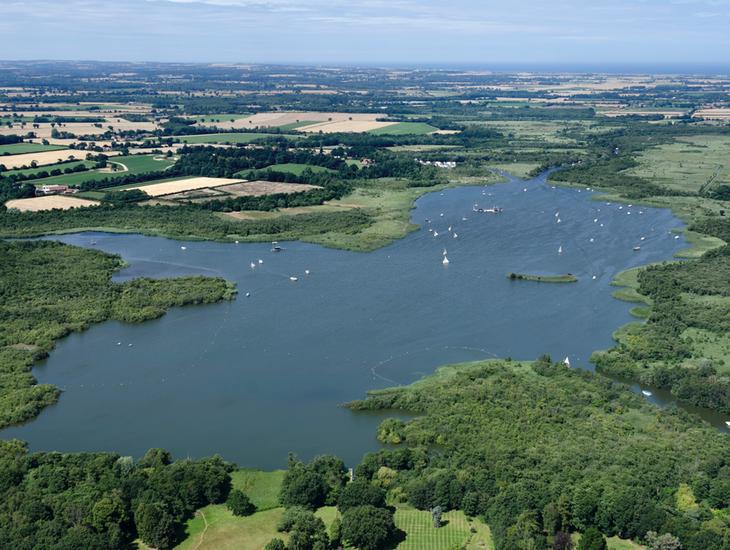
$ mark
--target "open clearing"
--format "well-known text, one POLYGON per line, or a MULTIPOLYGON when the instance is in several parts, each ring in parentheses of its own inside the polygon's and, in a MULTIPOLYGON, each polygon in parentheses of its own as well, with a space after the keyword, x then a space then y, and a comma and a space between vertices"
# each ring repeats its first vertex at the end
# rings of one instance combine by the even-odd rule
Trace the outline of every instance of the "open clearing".
POLYGON ((637 158, 639 166, 629 169, 627 173, 643 177, 674 191, 688 191, 696 193, 706 186, 707 190, 717 185, 730 184, 730 137, 714 135, 679 138, 675 142, 654 147, 641 153, 637 158))
POLYGON ((241 180, 224 178, 196 177, 192 178, 177 180, 149 185, 137 185, 128 187, 127 189, 143 189, 149 196, 156 197, 174 194, 194 190, 208 188, 214 188, 226 185, 238 183, 243 183, 241 180))
POLYGON ((14 199, 9 201, 4 205, 9 209, 16 209, 22 212, 33 212, 57 209, 67 209, 79 207, 93 206, 99 204, 97 201, 90 200, 61 195, 51 195, 22 199, 14 199))
POLYGON ((445 524, 440 528, 434 528, 430 512, 411 509, 397 508, 395 515, 396 526, 407 533, 407 539, 398 545, 397 550, 448 550, 452 548, 460 548, 492 550, 494 545, 489 527, 477 520, 468 520, 462 511, 447 512, 442 515, 445 524), (471 532, 472 525, 476 529, 476 534, 471 532))
POLYGON ((53 164, 70 159, 81 159, 85 157, 86 152, 82 151, 67 149, 56 150, 5 156, 0 157, 0 164, 4 165, 7 170, 26 167, 29 168, 34 161, 38 166, 42 165, 53 164))
POLYGON ((0 145, 0 156, 11 155, 49 151, 53 151, 63 149, 62 147, 37 143, 27 143, 22 143, 5 145, 0 145))

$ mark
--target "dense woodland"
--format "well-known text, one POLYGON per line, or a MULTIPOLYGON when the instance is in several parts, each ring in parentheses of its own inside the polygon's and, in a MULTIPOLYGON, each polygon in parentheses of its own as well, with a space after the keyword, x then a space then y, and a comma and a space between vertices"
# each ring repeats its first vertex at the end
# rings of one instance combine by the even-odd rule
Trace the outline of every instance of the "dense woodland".
POLYGON ((390 410, 417 415, 412 421, 388 420, 381 425, 378 437, 385 443, 398 444, 398 450, 384 450, 367 456, 357 470, 357 477, 387 489, 390 500, 405 501, 420 509, 462 509, 469 515, 482 516, 491 526, 499 549, 544 548, 562 533, 596 528, 602 533, 643 540, 648 532, 669 533, 679 538, 685 550, 730 549, 730 527, 727 520, 730 503, 730 443, 726 437, 704 426, 682 410, 658 410, 620 385, 600 375, 570 369, 544 358, 530 365, 496 361, 443 369, 439 374, 409 387, 373 392, 366 400, 349 404, 354 410, 390 410), (679 501, 679 493, 692 496, 679 501))

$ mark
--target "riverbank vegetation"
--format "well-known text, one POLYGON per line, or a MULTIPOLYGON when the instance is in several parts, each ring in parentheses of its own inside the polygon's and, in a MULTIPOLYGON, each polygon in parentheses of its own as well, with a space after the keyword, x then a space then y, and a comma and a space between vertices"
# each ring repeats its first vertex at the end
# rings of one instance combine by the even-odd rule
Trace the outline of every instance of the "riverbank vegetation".
POLYGON ((511 280, 521 280, 552 283, 570 283, 577 282, 578 278, 571 274, 553 275, 543 275, 527 274, 510 272, 506 276, 511 280))
POLYGON ((134 323, 161 317, 169 307, 218 302, 232 297, 235 289, 221 278, 185 277, 165 280, 137 279, 121 283, 111 282, 112 274, 124 265, 120 257, 48 241, 0 242, 0 363, 2 367, 0 374, 0 427, 29 420, 58 399, 59 390, 51 385, 37 384, 30 371, 32 365, 47 356, 57 340, 72 332, 86 329, 92 324, 111 319, 134 323))

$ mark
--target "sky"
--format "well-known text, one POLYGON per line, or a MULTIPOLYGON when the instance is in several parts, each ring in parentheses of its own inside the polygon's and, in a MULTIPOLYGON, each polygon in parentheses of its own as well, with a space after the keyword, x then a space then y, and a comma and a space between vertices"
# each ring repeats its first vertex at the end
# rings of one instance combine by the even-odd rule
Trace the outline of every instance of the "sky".
POLYGON ((730 63, 730 0, 255 0, 0 0, 0 60, 47 59, 122 61, 227 62, 259 63, 460 66, 504 66, 663 67, 728 67, 730 63))

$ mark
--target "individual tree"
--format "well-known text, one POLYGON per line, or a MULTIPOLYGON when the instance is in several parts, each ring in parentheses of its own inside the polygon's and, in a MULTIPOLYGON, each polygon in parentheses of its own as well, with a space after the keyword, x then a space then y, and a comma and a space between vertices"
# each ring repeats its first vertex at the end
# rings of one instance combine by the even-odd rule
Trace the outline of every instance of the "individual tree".
POLYGON ((249 498, 242 490, 234 489, 229 494, 226 504, 229 510, 236 516, 248 516, 252 514, 256 511, 255 505, 251 502, 249 498))
POLYGON ((607 543, 605 538, 601 532, 594 528, 588 528, 583 534, 578 545, 577 550, 607 550, 607 543))
POLYGON ((150 448, 145 454, 139 462, 139 465, 144 468, 155 468, 168 465, 172 462, 171 454, 166 450, 159 448, 150 448))
POLYGON ((394 522, 392 510, 366 505, 348 509, 342 515, 342 535, 344 540, 351 545, 363 550, 381 550, 388 547, 389 543, 393 541, 397 532, 394 522))
POLYGON ((340 511, 343 512, 348 509, 353 507, 367 505, 378 507, 385 507, 385 491, 365 480, 359 479, 347 484, 341 493, 337 504, 340 511))
POLYGON ((326 528, 322 519, 310 512, 300 516, 289 532, 290 537, 288 547, 289 550, 328 550, 329 546, 329 539, 326 532, 326 528))
POLYGON ((280 491, 279 498, 280 503, 286 507, 295 506, 301 506, 312 509, 316 509, 324 505, 328 492, 328 487, 322 475, 310 469, 303 464, 298 463, 288 470, 283 479, 280 491))
POLYGON ((134 515, 137 531, 141 540, 148 545, 158 549, 166 549, 174 546, 175 540, 176 526, 173 517, 158 503, 141 503, 137 508, 134 515))
POLYGON ((431 511, 432 520, 434 528, 440 528, 442 525, 442 516, 443 510, 441 506, 435 506, 431 511))

